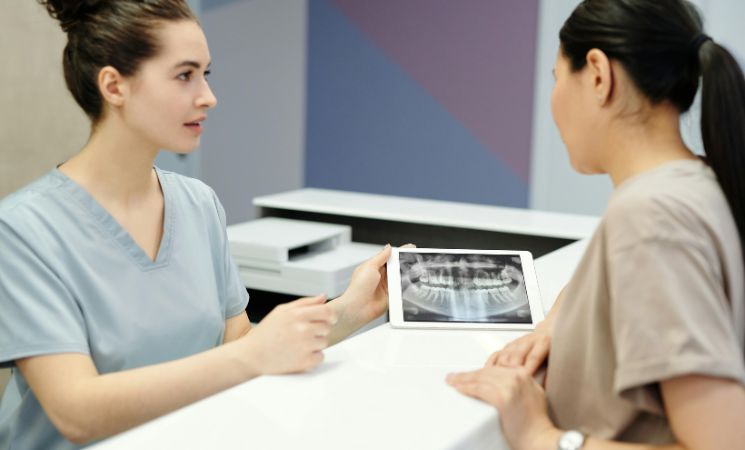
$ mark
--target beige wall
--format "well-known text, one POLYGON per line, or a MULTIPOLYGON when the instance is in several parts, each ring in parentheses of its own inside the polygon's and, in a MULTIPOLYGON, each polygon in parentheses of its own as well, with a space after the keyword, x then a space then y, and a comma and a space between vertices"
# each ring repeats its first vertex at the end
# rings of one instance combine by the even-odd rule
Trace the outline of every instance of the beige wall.
MULTIPOLYGON (((79 150, 86 141, 89 130, 89 122, 66 89, 61 66, 61 55, 66 39, 58 25, 35 0, 1 0, 0 5, 0 52, 2 56, 2 69, 0 73, 0 199, 41 175, 79 150)), ((0 369, 0 393, 4 389, 10 373, 8 369, 0 369)))
POLYGON ((61 55, 66 39, 57 22, 49 17, 44 8, 35 1, 25 0, 1 0, 0 5, 0 51, 3 66, 0 72, 0 198, 38 177, 79 150, 85 144, 89 131, 89 122, 65 87, 61 64, 61 55))

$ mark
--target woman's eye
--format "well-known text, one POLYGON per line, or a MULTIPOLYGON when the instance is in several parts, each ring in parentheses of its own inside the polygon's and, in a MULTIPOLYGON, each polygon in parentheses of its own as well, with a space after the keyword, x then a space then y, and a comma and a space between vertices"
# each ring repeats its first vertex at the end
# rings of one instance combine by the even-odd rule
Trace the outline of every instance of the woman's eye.
POLYGON ((178 79, 182 80, 183 81, 188 81, 191 79, 192 73, 191 71, 187 71, 189 72, 185 72, 178 75, 178 79))
POLYGON ((204 73, 204 77, 206 78, 210 76, 209 75, 211 74, 211 71, 210 70, 206 70, 204 73))

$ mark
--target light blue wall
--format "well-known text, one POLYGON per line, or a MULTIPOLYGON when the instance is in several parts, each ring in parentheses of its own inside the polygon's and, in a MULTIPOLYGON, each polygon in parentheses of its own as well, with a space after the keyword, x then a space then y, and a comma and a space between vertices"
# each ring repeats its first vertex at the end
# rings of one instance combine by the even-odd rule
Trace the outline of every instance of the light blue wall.
POLYGON ((211 87, 218 100, 217 108, 210 111, 202 141, 201 178, 214 189, 223 202, 230 224, 255 218, 252 197, 301 188, 304 161, 307 4, 305 0, 237 0, 232 2, 203 0, 202 22, 210 47, 212 62, 211 87))

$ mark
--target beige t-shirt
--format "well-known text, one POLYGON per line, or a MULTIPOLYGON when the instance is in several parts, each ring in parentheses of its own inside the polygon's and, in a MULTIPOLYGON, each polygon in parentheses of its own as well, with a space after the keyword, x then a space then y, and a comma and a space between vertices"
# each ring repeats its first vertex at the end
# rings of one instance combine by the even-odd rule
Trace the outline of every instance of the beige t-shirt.
POLYGON ((711 169, 700 161, 683 160, 668 163, 627 180, 613 193, 606 212, 565 292, 556 320, 546 382, 546 391, 552 418, 560 429, 577 429, 595 437, 642 443, 672 443, 674 439, 663 409, 659 381, 689 374, 700 374, 733 379, 745 384, 745 313, 744 270, 739 236, 724 196, 711 169))

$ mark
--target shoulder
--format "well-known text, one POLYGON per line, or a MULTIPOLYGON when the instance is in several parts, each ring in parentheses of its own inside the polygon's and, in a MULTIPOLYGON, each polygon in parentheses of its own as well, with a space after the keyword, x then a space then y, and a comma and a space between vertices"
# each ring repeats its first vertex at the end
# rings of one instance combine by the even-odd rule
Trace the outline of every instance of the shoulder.
POLYGON ((729 207, 713 172, 705 165, 697 161, 676 161, 652 170, 629 180, 618 188, 611 198, 603 219, 609 239, 616 247, 626 247, 635 243, 653 241, 669 241, 696 244, 705 244, 709 238, 716 240, 733 229, 734 223, 729 207))
POLYGON ((68 231, 79 228, 81 223, 81 211, 76 199, 70 193, 71 187, 65 177, 55 170, 53 170, 15 192, 0 200, 0 247, 3 254, 7 256, 2 262, 8 264, 15 264, 25 258, 41 258, 58 250, 68 231))
POLYGON ((65 185, 65 178, 60 176, 55 171, 51 171, 27 185, 0 200, 0 223, 12 228, 25 229, 32 223, 41 219, 48 219, 50 215, 55 215, 64 202, 61 197, 65 195, 59 189, 65 185))

